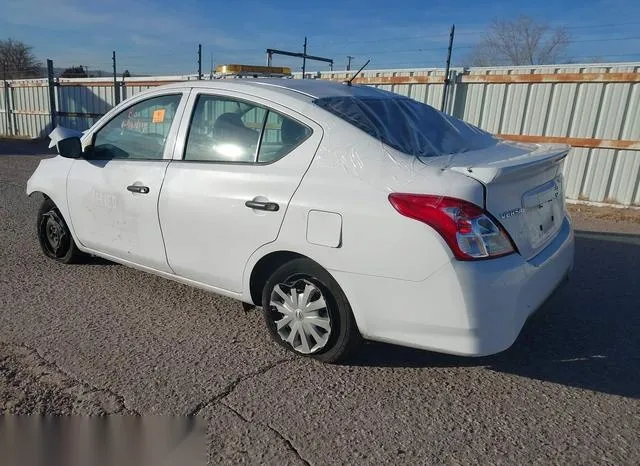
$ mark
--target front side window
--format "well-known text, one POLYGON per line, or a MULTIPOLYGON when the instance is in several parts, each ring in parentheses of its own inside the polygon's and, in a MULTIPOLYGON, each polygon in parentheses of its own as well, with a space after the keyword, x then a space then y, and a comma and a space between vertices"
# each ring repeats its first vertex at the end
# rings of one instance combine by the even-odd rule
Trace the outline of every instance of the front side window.
POLYGON ((153 160, 162 159, 166 142, 176 111, 181 99, 181 94, 175 94, 151 98, 138 103, 126 109, 111 120, 96 133, 90 158, 100 160, 123 159, 134 159, 153 160))
POLYGON ((308 128, 278 113, 257 105, 224 97, 201 95, 196 102, 187 139, 184 160, 236 163, 265 163, 275 161, 288 153, 311 133, 308 128))

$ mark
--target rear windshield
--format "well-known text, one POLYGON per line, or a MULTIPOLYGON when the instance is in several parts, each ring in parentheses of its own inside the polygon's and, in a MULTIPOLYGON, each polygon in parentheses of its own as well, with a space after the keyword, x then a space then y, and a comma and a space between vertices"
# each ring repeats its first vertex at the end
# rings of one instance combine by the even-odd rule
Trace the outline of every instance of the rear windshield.
POLYGON ((343 119, 386 144, 404 153, 421 157, 425 157, 459 153, 488 147, 499 142, 492 135, 474 126, 440 112, 430 106, 408 98, 386 98, 352 97, 331 97, 315 99, 315 104, 343 119))

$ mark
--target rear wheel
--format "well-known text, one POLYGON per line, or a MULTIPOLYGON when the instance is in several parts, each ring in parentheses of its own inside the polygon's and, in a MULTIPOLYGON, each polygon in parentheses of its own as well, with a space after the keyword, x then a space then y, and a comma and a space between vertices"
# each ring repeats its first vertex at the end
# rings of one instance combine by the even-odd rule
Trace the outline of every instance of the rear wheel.
POLYGON ((267 282, 263 291, 263 306, 266 325, 273 339, 294 353, 315 358, 324 362, 336 362, 345 359, 360 343, 361 339, 347 299, 337 283, 329 273, 316 263, 306 258, 301 258, 290 261, 278 268, 267 282))
POLYGON ((41 205, 38 213, 37 224, 37 235, 42 250, 46 256, 55 260, 66 264, 78 262, 85 256, 77 247, 74 241, 70 231, 59 210, 55 204, 51 199, 46 198, 41 205))

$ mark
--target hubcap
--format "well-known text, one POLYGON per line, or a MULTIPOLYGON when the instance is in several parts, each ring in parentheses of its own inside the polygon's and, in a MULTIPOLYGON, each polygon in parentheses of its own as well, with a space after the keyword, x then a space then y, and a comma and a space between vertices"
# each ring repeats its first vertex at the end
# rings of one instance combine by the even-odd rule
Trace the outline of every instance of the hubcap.
POLYGON ((308 354, 316 352, 323 348, 328 342, 331 332, 331 323, 326 302, 319 288, 308 280, 300 279, 291 284, 282 283, 275 286, 271 295, 270 305, 278 313, 280 318, 274 321, 280 337, 296 351, 303 354, 308 354))

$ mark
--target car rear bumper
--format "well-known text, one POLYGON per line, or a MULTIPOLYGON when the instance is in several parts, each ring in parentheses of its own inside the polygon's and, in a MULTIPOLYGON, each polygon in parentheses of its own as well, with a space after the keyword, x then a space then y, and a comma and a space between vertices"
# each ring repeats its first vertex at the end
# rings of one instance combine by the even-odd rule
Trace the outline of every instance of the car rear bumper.
POLYGON ((451 261, 421 283, 337 272, 333 272, 350 300, 360 330, 365 338, 440 352, 470 356, 481 356, 497 353, 510 347, 518 336, 525 322, 554 292, 565 280, 572 271, 574 256, 574 237, 570 219, 566 217, 556 238, 539 254, 527 261, 517 254, 491 260, 470 262, 451 261))

